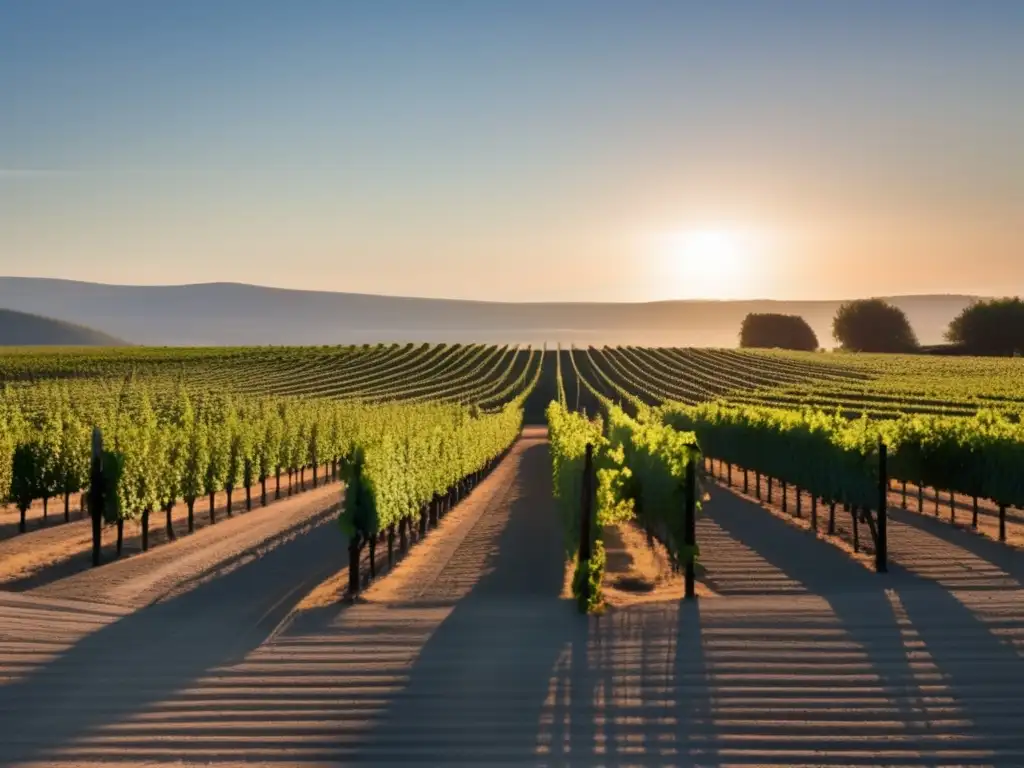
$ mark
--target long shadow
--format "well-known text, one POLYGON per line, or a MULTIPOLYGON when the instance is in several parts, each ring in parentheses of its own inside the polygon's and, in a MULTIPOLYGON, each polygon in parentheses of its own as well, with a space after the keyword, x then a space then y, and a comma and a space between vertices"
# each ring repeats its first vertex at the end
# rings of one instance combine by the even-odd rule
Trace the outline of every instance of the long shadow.
POLYGON ((721 758, 716 747, 707 745, 719 743, 719 730, 715 723, 712 675, 704 646, 704 628, 699 601, 683 602, 679 607, 675 639, 674 669, 678 671, 689 665, 703 678, 689 685, 687 698, 682 702, 676 702, 676 716, 679 730, 680 752, 697 759, 700 765, 716 766, 721 764, 721 758))
POLYGON ((613 764, 637 762, 636 745, 643 742, 655 754, 668 747, 701 755, 701 764, 713 764, 707 741, 714 733, 709 675, 704 657, 699 608, 695 605, 668 604, 641 610, 612 611, 602 617, 581 617, 572 603, 560 598, 564 575, 561 525, 551 497, 548 450, 545 444, 525 449, 520 469, 522 494, 514 501, 504 528, 496 535, 481 578, 453 608, 422 647, 403 691, 394 695, 385 714, 367 738, 368 747, 352 757, 353 761, 387 763, 410 759, 422 764, 613 764))
POLYGON ((370 749, 352 759, 373 762, 413 758, 419 762, 438 765, 456 762, 490 763, 497 759, 530 762, 537 754, 539 725, 557 663, 564 652, 586 652, 587 618, 577 614, 571 603, 561 599, 564 563, 561 522, 551 496, 548 446, 541 442, 522 450, 519 471, 519 494, 512 503, 507 522, 491 544, 480 578, 463 596, 423 646, 411 670, 405 690, 394 696, 386 713, 369 737, 370 749), (396 744, 394 755, 387 749, 396 744))
MULTIPOLYGON (((61 656, 18 681, 0 687, 0 765, 45 759, 63 749, 73 754, 74 741, 152 707, 217 668, 237 662, 265 641, 280 621, 313 585, 344 564, 347 550, 337 527, 326 522, 220 577, 197 586, 193 591, 139 610, 82 638, 61 656)), ((152 746, 152 737, 141 731, 136 741, 124 740, 104 760, 132 760, 132 749, 152 746)), ((217 743, 209 742, 210 753, 215 755, 217 743)))
MULTIPOLYGON (((935 663, 951 697, 971 721, 966 734, 981 741, 980 747, 999 736, 991 721, 991 708, 985 709, 985 699, 996 690, 1004 691, 1004 700, 1019 698, 1024 680, 1024 662, 1012 647, 1000 641, 982 620, 944 587, 890 562, 888 574, 873 574, 856 564, 826 542, 788 524, 748 502, 735 497, 735 502, 714 507, 712 514, 725 531, 828 602, 843 628, 863 649, 891 700, 911 725, 904 733, 925 735, 932 732, 927 713, 929 705, 912 689, 913 670, 888 589, 894 592, 935 663), (966 648, 973 649, 970 658, 961 653, 966 648), (880 664, 878 660, 892 660, 893 664, 880 664)), ((922 754, 927 754, 930 747, 922 746, 922 754)))
MULTIPOLYGON (((172 524, 176 537, 172 539, 167 536, 164 512, 156 512, 151 515, 148 546, 151 551, 187 538, 205 529, 222 523, 228 519, 226 501, 215 506, 216 523, 210 523, 208 505, 202 499, 197 502, 194 514, 194 533, 188 533, 187 517, 182 516, 184 505, 178 504, 172 524)), ((10 580, 3 585, 3 591, 23 592, 52 584, 79 573, 93 569, 91 545, 85 545, 81 549, 58 559, 19 578, 10 580)), ((137 522, 133 521, 126 524, 123 535, 122 553, 118 556, 116 545, 116 525, 104 525, 101 546, 101 567, 125 561, 132 557, 143 554, 141 528, 137 522)), ((259 487, 255 485, 256 493, 253 497, 252 510, 246 510, 244 489, 232 499, 232 518, 256 512, 262 509, 258 492, 259 487)), ((89 532, 84 526, 80 524, 74 532, 80 534, 89 532)), ((268 496, 268 507, 274 503, 272 492, 268 496)), ((301 492, 296 490, 294 497, 301 497, 301 492)), ((52 525, 40 530, 49 530, 57 526, 52 525)), ((71 523, 77 522, 73 515, 71 523)))
POLYGON ((972 533, 969 528, 965 530, 951 525, 941 519, 937 520, 917 513, 890 507, 889 514, 891 519, 919 530, 961 548, 1001 569, 1020 584, 1024 586, 1024 553, 997 541, 972 533))
POLYGON ((41 511, 32 510, 33 514, 26 517, 26 533, 20 533, 20 522, 16 517, 8 522, 0 523, 0 541, 4 541, 21 535, 50 529, 75 522, 82 519, 82 512, 74 503, 70 509, 70 521, 65 521, 64 516, 63 503, 60 499, 57 505, 51 506, 48 517, 44 520, 41 511))
MULTIPOLYGON (((917 509, 917 491, 915 486, 908 484, 907 502, 909 511, 935 519, 935 490, 926 487, 923 495, 925 506, 923 511, 917 509)), ((973 504, 970 498, 957 494, 955 501, 955 508, 958 515, 956 522, 957 527, 970 520, 973 513, 973 504)), ((992 500, 981 499, 979 506, 979 518, 987 518, 998 521, 998 508, 992 500)), ((1008 507, 1006 511, 1007 525, 1024 524, 1024 509, 1008 507)), ((950 509, 948 492, 941 492, 939 502, 939 520, 949 521, 950 509)), ((902 508, 902 493, 895 488, 890 488, 890 505, 902 508)))

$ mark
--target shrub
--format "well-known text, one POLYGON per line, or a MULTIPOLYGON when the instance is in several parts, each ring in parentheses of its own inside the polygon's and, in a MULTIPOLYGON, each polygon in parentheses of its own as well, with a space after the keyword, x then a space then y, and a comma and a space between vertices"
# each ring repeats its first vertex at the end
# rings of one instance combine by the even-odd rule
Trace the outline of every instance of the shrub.
POLYGON ((977 302, 966 308, 951 322, 946 334, 946 340, 963 346, 971 353, 980 354, 1011 355, 1024 352, 1024 302, 1019 298, 1005 298, 977 302))
POLYGON ((859 352, 899 353, 914 351, 919 344, 904 311, 880 299, 870 299, 845 302, 837 312, 833 325, 833 334, 844 350, 859 352))
POLYGON ((799 316, 768 313, 750 313, 743 321, 740 332, 740 346, 746 348, 776 348, 806 351, 815 351, 818 347, 818 338, 805 319, 799 316))

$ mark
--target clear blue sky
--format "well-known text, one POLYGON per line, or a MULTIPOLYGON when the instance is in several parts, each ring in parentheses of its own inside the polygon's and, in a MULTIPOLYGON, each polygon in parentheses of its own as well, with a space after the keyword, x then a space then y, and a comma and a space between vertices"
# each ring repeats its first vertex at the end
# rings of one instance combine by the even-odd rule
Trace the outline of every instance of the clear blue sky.
POLYGON ((487 299, 646 300, 700 295, 799 298, 930 292, 1024 292, 1024 3, 1011 0, 652 2, 485 0, 198 2, 0 0, 0 274, 50 276, 123 283, 241 281, 280 286, 487 299))

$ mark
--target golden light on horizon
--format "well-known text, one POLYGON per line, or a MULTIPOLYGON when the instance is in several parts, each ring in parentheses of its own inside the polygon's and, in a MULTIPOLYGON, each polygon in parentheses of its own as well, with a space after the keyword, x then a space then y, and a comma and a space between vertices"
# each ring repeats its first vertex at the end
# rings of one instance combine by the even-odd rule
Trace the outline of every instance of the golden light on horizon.
POLYGON ((753 273, 758 265, 759 255, 755 237, 735 228, 717 227, 689 229, 670 234, 662 241, 661 257, 667 269, 667 276, 673 283, 673 292, 682 297, 719 299, 742 298, 749 294, 753 273))

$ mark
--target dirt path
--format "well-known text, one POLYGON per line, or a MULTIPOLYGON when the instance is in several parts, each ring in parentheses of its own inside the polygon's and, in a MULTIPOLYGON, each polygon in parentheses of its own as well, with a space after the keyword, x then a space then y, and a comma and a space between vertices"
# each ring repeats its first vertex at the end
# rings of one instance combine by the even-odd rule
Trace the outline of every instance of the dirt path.
MULTIPOLYGON (((91 569, 91 522, 81 518, 80 511, 73 511, 71 522, 63 523, 63 516, 50 515, 50 524, 46 526, 34 525, 24 534, 12 534, 7 538, 0 538, 0 588, 18 591, 25 591, 91 569)), ((105 563, 125 559, 141 553, 141 524, 137 521, 126 521, 122 554, 119 559, 116 552, 116 527, 104 526, 102 555, 105 563)), ((151 550, 170 542, 166 533, 166 514, 154 513, 150 522, 149 543, 151 550)), ((172 526, 178 539, 188 536, 187 506, 180 502, 172 512, 172 526)), ((195 501, 194 528, 199 531, 211 525, 208 496, 195 501)), ((221 492, 214 497, 215 518, 220 522, 227 517, 227 493, 221 492)), ((232 499, 232 512, 237 515, 246 513, 245 488, 235 490, 232 499)), ((260 509, 260 487, 256 485, 251 488, 253 510, 260 509)), ((275 486, 273 477, 268 484, 268 504, 274 504, 275 486)), ((289 481, 285 474, 281 487, 282 500, 288 499, 289 481)), ((296 477, 294 492, 299 495, 300 485, 296 477)), ((307 477, 306 489, 311 489, 311 479, 307 477)), ((16 532, 16 525, 8 530, 16 532)))
POLYGON ((564 598, 560 523, 552 496, 549 459, 544 432, 528 431, 501 465, 385 578, 363 593, 366 602, 346 608, 313 606, 278 628, 278 621, 307 570, 295 565, 338 557, 337 532, 322 526, 219 578, 109 624, 40 670, 0 688, 0 761, 60 765, 138 761, 196 764, 647 765, 1018 765, 1024 763, 1024 734, 1018 724, 1024 705, 1024 666, 1017 644, 1024 635, 1024 610, 1012 567, 924 531, 895 546, 893 573, 877 576, 844 552, 724 489, 713 489, 699 533, 706 578, 720 596, 616 608, 601 617, 582 618, 564 598), (972 557, 986 564, 983 577, 963 576, 972 557))
POLYGON ((340 486, 333 484, 217 524, 169 546, 20 593, 0 593, 0 707, 0 765, 38 756, 93 729, 126 718, 165 698, 209 670, 238 661, 268 638, 293 605, 346 557, 345 542, 335 523, 340 486))

